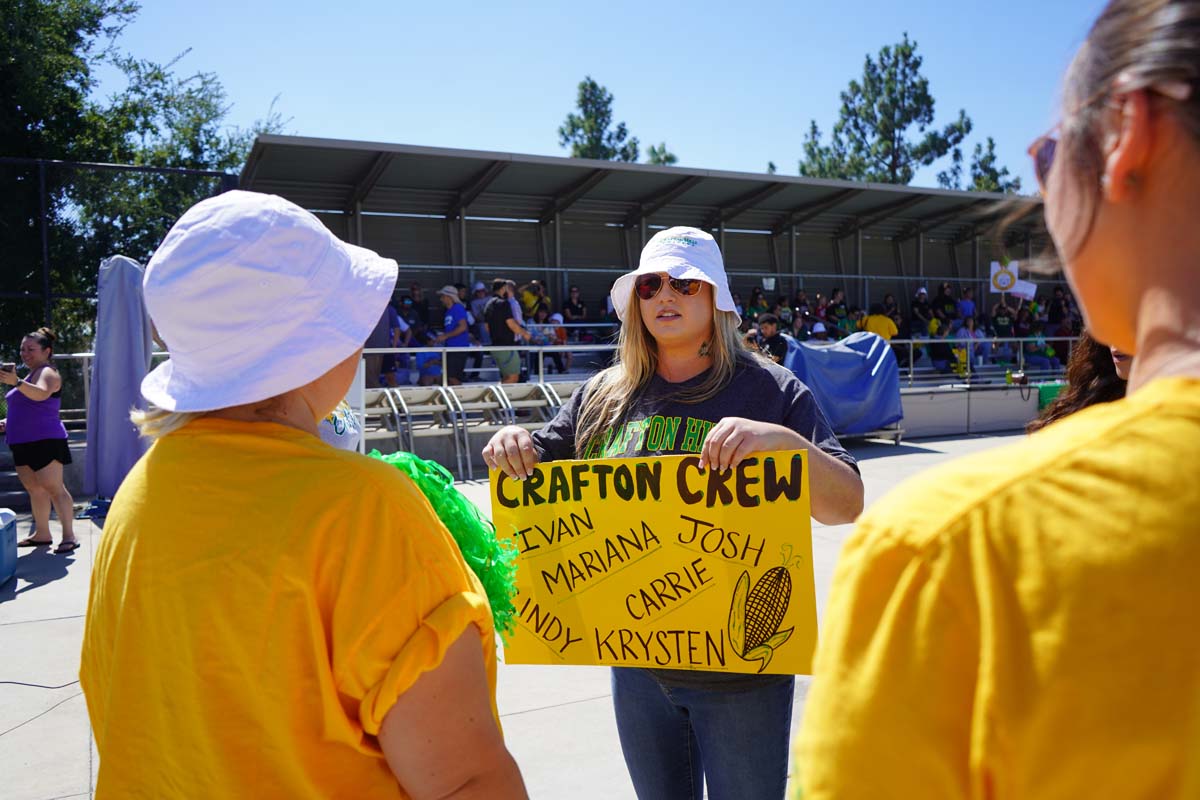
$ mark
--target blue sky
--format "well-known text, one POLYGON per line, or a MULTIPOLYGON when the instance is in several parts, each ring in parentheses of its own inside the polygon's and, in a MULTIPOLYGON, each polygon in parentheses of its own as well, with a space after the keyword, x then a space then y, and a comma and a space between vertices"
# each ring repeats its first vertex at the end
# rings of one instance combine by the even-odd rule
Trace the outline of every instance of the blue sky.
MULTIPOLYGON (((988 135, 994 136, 1001 162, 1021 177, 1026 192, 1034 187, 1024 147, 1054 122, 1062 72, 1103 4, 1097 0, 1013 0, 989 3, 904 0, 857 2, 524 3, 211 0, 206 3, 144 0, 144 7, 119 42, 132 54, 164 62, 191 47, 178 71, 216 71, 228 91, 232 124, 246 125, 265 115, 273 97, 287 122, 288 134, 565 156, 556 130, 574 104, 577 83, 589 74, 615 94, 615 119, 625 121, 642 143, 643 161, 649 144, 665 140, 684 166, 761 172, 773 160, 782 174, 795 174, 810 118, 827 132, 836 118, 840 91, 861 72, 864 56, 900 39, 905 30, 918 43, 941 125, 965 109, 976 125, 968 146, 988 135)), ((914 185, 935 185, 940 163, 917 174, 914 185)))

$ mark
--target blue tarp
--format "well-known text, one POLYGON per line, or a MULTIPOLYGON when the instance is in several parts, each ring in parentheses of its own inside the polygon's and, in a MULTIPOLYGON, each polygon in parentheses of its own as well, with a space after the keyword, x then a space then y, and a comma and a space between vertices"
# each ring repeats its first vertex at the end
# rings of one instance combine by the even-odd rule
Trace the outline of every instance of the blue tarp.
POLYGON ((882 337, 863 330, 836 342, 798 342, 788 337, 789 348, 783 364, 812 390, 821 408, 838 434, 859 434, 881 429, 902 419, 899 367, 892 349, 882 337))
POLYGON ((89 398, 84 493, 112 499, 125 476, 148 446, 128 417, 133 407, 146 408, 140 393, 141 380, 148 373, 152 349, 152 329, 142 296, 143 269, 135 260, 122 256, 114 256, 101 263, 98 279, 99 300, 89 398))

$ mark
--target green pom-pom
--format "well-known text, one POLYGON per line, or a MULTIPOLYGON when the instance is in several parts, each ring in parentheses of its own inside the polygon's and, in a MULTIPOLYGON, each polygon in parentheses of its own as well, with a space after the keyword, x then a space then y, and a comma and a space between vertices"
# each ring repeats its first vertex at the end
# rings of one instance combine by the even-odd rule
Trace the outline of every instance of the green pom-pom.
POLYGON ((484 587, 492 612, 495 629, 505 635, 511 634, 514 628, 515 608, 512 600, 516 593, 516 549, 511 543, 499 540, 493 525, 468 498, 454 487, 452 475, 438 463, 422 459, 408 452, 400 452, 384 455, 375 449, 368 456, 385 462, 401 470, 417 485, 457 544, 462 555, 484 587))

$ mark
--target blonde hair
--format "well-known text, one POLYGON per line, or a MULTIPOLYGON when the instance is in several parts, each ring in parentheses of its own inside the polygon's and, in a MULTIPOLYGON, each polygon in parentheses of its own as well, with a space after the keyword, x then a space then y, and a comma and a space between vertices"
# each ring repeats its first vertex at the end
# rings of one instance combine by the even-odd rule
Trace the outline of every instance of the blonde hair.
POLYGON ((135 408, 130 411, 130 419, 138 429, 141 436, 150 439, 158 439, 185 426, 194 420, 204 416, 204 412, 174 412, 154 407, 144 410, 135 408))
MULTIPOLYGON (((575 449, 577 458, 585 458, 593 440, 605 431, 616 427, 639 399, 658 369, 658 356, 656 343, 642 320, 636 295, 632 289, 628 317, 618 333, 617 356, 614 364, 601 372, 589 383, 587 395, 583 399, 576 427, 575 449)), ((669 399, 682 403, 695 404, 710 399, 730 384, 739 362, 765 363, 764 359, 745 348, 736 313, 717 309, 713 292, 713 334, 708 344, 713 363, 705 379, 696 386, 678 390, 669 399)))
MULTIPOLYGON (((193 421, 225 409, 215 409, 208 411, 186 412, 174 412, 151 406, 148 410, 131 409, 130 418, 143 437, 154 439, 161 438, 182 428, 193 421)), ((266 421, 275 421, 269 414, 279 409, 285 393, 242 406, 266 421)))

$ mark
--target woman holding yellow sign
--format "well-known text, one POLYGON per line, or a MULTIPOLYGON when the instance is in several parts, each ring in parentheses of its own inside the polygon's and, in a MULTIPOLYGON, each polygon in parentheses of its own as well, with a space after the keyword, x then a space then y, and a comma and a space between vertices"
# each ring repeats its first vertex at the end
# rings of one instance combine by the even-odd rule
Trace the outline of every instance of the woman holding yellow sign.
MULTIPOLYGON (((835 524, 853 520, 863 507, 863 488, 853 458, 841 447, 809 390, 793 374, 744 349, 720 251, 710 234, 691 228, 672 228, 656 234, 644 248, 638 269, 619 278, 611 291, 615 311, 622 322, 616 363, 585 384, 543 429, 533 434, 519 427, 504 428, 483 448, 484 461, 515 479, 527 478, 538 461, 699 453, 702 468, 727 471, 752 453, 802 448, 808 451, 812 514, 820 522, 835 524), (659 426, 646 424, 657 416, 670 422, 659 426)), ((784 796, 794 676, 614 667, 612 692, 623 753, 638 795, 643 798, 701 798, 705 782, 711 799, 784 796)))

